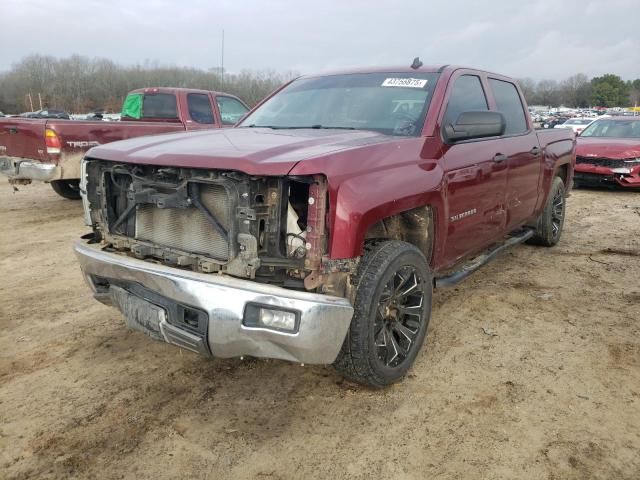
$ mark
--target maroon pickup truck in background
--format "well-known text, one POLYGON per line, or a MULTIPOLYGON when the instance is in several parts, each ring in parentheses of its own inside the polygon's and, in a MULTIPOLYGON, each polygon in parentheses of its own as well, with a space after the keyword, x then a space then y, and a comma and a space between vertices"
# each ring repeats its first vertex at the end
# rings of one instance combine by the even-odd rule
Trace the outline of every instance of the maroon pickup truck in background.
POLYGON ((5 173, 13 183, 29 183, 34 180, 50 182, 56 192, 66 198, 79 199, 80 162, 86 151, 92 147, 120 140, 143 136, 182 131, 190 131, 228 127, 236 123, 249 109, 239 98, 225 93, 182 88, 146 88, 132 91, 128 94, 142 94, 142 113, 139 119, 123 117, 120 122, 82 121, 55 119, 39 119, 8 117, 0 119, 0 173, 5 173))
POLYGON ((509 246, 525 241, 551 247, 559 241, 564 224, 565 198, 572 181, 575 162, 575 135, 568 129, 535 131, 522 94, 513 79, 484 71, 454 67, 420 67, 416 61, 411 68, 389 68, 346 72, 297 78, 263 101, 232 129, 128 140, 90 149, 82 164, 82 188, 86 223, 93 229, 74 247, 84 274, 97 300, 119 308, 129 326, 157 339, 209 356, 229 357, 246 355, 284 359, 304 363, 331 363, 348 378, 377 387, 400 380, 412 365, 425 337, 431 312, 432 288, 454 285, 509 246))

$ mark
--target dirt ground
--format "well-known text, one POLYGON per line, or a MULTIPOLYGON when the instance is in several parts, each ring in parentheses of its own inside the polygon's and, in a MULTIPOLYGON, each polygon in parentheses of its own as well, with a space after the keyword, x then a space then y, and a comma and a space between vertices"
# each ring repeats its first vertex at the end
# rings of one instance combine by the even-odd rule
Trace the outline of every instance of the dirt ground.
POLYGON ((45 184, 23 187, 16 193, 3 181, 0 186, 0 477, 11 479, 60 478, 216 479, 235 478, 278 479, 286 478, 601 479, 639 479, 640 471, 640 193, 578 190, 569 198, 567 223, 561 244, 552 249, 518 245, 453 289, 436 291, 432 320, 423 350, 405 382, 377 392, 342 380, 330 367, 302 366, 279 361, 206 359, 127 330, 119 313, 94 301, 83 282, 70 246, 86 230, 82 223, 80 202, 62 200, 45 184))

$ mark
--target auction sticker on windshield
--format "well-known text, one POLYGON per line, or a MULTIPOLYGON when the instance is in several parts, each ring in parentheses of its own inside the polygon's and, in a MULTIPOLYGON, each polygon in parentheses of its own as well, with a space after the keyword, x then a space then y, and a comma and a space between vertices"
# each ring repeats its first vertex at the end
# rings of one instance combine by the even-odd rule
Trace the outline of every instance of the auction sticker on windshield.
POLYGON ((382 86, 387 87, 400 87, 423 88, 427 83, 427 79, 402 78, 386 78, 382 84, 382 86))

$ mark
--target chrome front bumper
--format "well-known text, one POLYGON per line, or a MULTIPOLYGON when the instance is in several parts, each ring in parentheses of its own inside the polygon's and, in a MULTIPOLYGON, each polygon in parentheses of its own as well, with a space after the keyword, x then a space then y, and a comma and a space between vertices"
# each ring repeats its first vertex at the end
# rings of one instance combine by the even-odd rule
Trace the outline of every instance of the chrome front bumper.
POLYGON ((0 156, 0 173, 8 176, 10 180, 34 180, 48 182, 61 178, 60 166, 49 163, 44 163, 16 157, 0 156))
MULTIPOLYGON (((206 335, 207 349, 213 356, 226 358, 247 355, 258 357, 273 358, 312 364, 328 364, 333 362, 338 354, 347 332, 354 310, 345 298, 291 290, 222 275, 197 273, 135 259, 120 254, 102 251, 101 246, 81 241, 75 244, 75 251, 86 279, 93 291, 96 298, 106 304, 119 306, 122 302, 114 302, 114 287, 105 287, 111 280, 115 283, 129 282, 169 301, 205 312, 208 317, 208 326, 206 335), (299 327, 296 333, 287 333, 264 328, 249 327, 243 324, 246 304, 257 304, 282 308, 300 313, 299 327)), ((185 337, 173 330, 168 336, 160 324, 166 342, 206 354, 201 347, 192 348, 185 344, 185 337)))

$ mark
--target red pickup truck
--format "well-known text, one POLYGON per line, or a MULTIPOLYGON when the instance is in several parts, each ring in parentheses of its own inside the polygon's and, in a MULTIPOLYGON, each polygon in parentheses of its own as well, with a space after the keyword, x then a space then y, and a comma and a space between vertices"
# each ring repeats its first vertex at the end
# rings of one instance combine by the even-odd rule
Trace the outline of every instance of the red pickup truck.
POLYGON ((57 193, 66 198, 79 199, 80 162, 86 151, 92 147, 119 140, 163 133, 229 127, 236 123, 249 109, 239 98, 225 93, 181 88, 146 88, 132 91, 127 96, 123 106, 122 121, 116 122, 63 120, 8 117, 0 119, 0 173, 6 174, 13 183, 29 183, 34 180, 49 182, 57 193))
POLYGON ((446 66, 366 70, 297 78, 266 99, 232 129, 127 140, 89 150, 82 166, 84 217, 93 230, 74 246, 84 274, 97 300, 118 307, 129 325, 157 339, 210 356, 229 357, 246 355, 334 365, 344 376, 377 387, 400 380, 412 365, 425 338, 432 306, 432 288, 456 284, 508 246, 525 241, 546 246, 555 246, 562 234, 566 196, 572 182, 575 160, 575 138, 571 130, 534 131, 522 93, 511 78, 478 70, 446 66))

